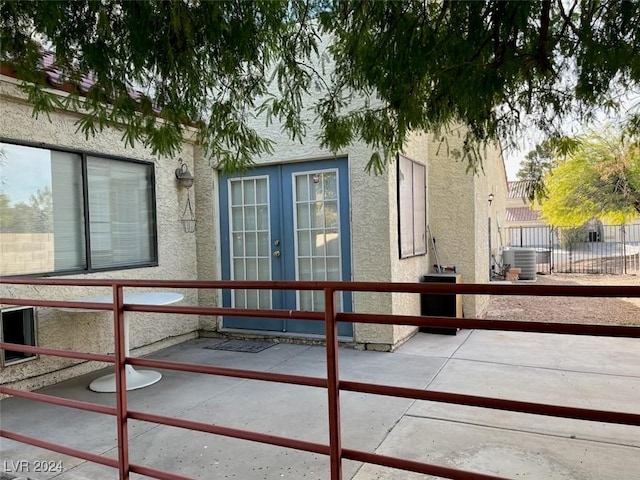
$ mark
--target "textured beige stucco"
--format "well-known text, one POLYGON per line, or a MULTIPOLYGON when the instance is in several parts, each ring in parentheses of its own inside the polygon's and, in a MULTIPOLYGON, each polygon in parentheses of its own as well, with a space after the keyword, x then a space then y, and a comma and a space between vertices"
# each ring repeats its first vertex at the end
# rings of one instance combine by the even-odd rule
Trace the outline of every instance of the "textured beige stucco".
MULTIPOLYGON (((483 164, 476 174, 466 173, 467 161, 455 160, 456 152, 462 152, 464 132, 460 127, 448 135, 446 143, 434 139, 430 144, 428 195, 429 201, 429 222, 432 234, 436 240, 436 247, 439 263, 446 265, 455 265, 464 283, 487 283, 489 279, 489 217, 492 224, 492 251, 495 252, 499 245, 499 236, 496 219, 504 220, 504 204, 507 190, 506 175, 500 145, 490 145, 483 152, 483 164), (490 206, 488 200, 490 192, 494 194, 494 199, 490 206)), ((463 315, 468 318, 481 316, 487 307, 488 297, 479 295, 463 297, 463 315)), ((436 263, 432 248, 431 253, 431 263, 436 263)))
MULTIPOLYGON (((5 139, 83 151, 100 155, 107 155, 153 162, 155 166, 159 266, 155 267, 128 269, 103 273, 68 275, 63 278, 94 279, 110 278, 143 279, 198 279, 196 264, 196 235, 183 232, 179 219, 185 206, 187 191, 177 186, 174 172, 179 165, 178 156, 194 170, 194 144, 184 142, 181 153, 174 158, 159 158, 152 156, 150 151, 141 146, 133 148, 124 145, 121 132, 109 129, 89 138, 76 131, 76 115, 63 112, 50 113, 51 121, 43 114, 35 118, 22 93, 18 91, 13 80, 2 76, 0 80, 0 136, 5 139)), ((68 313, 48 308, 37 308, 39 346, 105 353, 113 351, 113 330, 108 313, 68 313)), ((198 329, 198 316, 131 313, 131 344, 134 354, 142 354, 195 336, 198 329)), ((78 362, 73 360, 53 357, 43 357, 39 359, 5 367, 0 373, 0 384, 10 384, 14 382, 22 388, 40 387, 98 367, 92 363, 84 363, 73 369, 63 369, 78 362)), ((19 286, 2 284, 0 288, 3 297, 67 300, 86 295, 109 294, 109 288, 53 286, 19 286)), ((185 299, 180 305, 198 305, 197 292, 184 290, 185 299)), ((188 194, 192 195, 202 186, 197 184, 188 194)))
MULTIPOLYGON (((371 175, 365 172, 365 167, 371 156, 371 151, 365 144, 354 144, 347 151, 338 153, 337 158, 345 157, 348 159, 350 187, 350 219, 351 223, 352 279, 358 281, 391 281, 390 258, 388 177, 371 175)), ((316 127, 309 130, 307 137, 303 144, 289 140, 279 134, 279 129, 268 129, 261 123, 257 123, 254 127, 264 135, 274 140, 276 153, 254 159, 258 165, 279 163, 300 162, 335 158, 332 153, 320 147, 316 137, 319 132, 316 127)), ((353 301, 353 311, 364 313, 392 313, 391 294, 355 293, 353 301)), ((393 328, 389 326, 364 324, 356 324, 354 331, 354 341, 363 344, 376 343, 393 344, 393 328)))
MULTIPOLYGON (((429 272, 428 255, 422 255, 401 259, 399 253, 398 214, 398 192, 397 165, 393 164, 389 169, 388 193, 390 202, 390 214, 389 233, 391 238, 390 247, 390 257, 392 268, 392 282, 418 282, 421 276, 429 272)), ((425 183, 428 187, 428 171, 430 135, 426 134, 416 133, 411 135, 405 146, 403 153, 412 160, 426 166, 426 176, 425 183)), ((393 298, 393 313, 401 315, 420 315, 420 298, 418 294, 402 293, 394 293, 393 298)), ((417 327, 396 324, 393 328, 393 346, 401 343, 417 331, 417 327)), ((427 196, 427 225, 429 214, 429 205, 427 196)))
MULTIPOLYGON (((195 146, 194 151, 195 200, 198 208, 196 213, 197 223, 195 239, 196 243, 196 259, 197 279, 204 281, 216 280, 220 278, 219 267, 219 255, 217 246, 219 242, 218 229, 217 190, 216 177, 208 159, 204 158, 203 149, 199 146, 195 146)), ((217 306, 218 300, 218 291, 214 289, 201 289, 198 293, 198 301, 200 306, 217 306)), ((199 330, 214 331, 218 329, 218 318, 214 316, 200 316, 199 330)))
MULTIPOLYGON (((433 223, 434 235, 446 246, 440 257, 440 263, 456 263, 465 274, 464 281, 485 283, 488 279, 489 263, 487 220, 489 214, 487 196, 491 190, 498 200, 494 201, 495 211, 504 210, 503 200, 506 194, 506 178, 501 153, 497 147, 487 149, 485 153, 485 171, 475 176, 466 172, 467 163, 456 161, 454 149, 462 149, 462 136, 456 130, 449 142, 449 149, 441 147, 441 142, 430 133, 411 135, 402 152, 413 160, 427 165, 427 224, 433 223), (432 223, 431 218, 432 212, 437 212, 432 223)), ((431 247, 430 255, 400 259, 398 248, 398 226, 396 165, 392 163, 383 175, 376 176, 365 173, 365 167, 372 154, 371 149, 362 143, 356 143, 336 156, 346 156, 349 160, 352 261, 352 279, 360 281, 376 281, 417 282, 422 275, 430 272, 435 261, 431 247)), ((252 126, 262 135, 273 140, 275 153, 254 159, 258 165, 308 161, 333 157, 332 153, 320 147, 317 139, 320 133, 318 126, 310 118, 305 139, 302 143, 289 140, 282 134, 280 126, 276 123, 266 126, 264 120, 259 118, 252 126)), ((364 313, 386 313, 416 315, 420 314, 419 295, 405 294, 371 294, 355 293, 354 298, 354 311, 364 313)), ((416 327, 393 325, 356 324, 354 341, 368 348, 386 350, 393 348, 415 332, 416 327)), ((469 298, 464 299, 467 317, 482 313, 487 301, 487 297, 469 298)), ((320 93, 311 92, 305 103, 313 105, 320 93)))

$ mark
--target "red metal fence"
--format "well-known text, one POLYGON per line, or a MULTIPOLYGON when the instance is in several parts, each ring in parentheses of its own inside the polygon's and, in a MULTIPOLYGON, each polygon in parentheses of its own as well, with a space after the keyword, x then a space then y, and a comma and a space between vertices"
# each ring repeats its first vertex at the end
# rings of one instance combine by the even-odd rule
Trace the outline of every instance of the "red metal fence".
POLYGON ((469 318, 407 316, 336 312, 336 293, 341 291, 362 292, 406 292, 419 294, 516 295, 588 297, 640 297, 640 287, 632 286, 601 287, 516 285, 409 283, 337 282, 295 282, 163 281, 0 278, 1 283, 29 285, 110 286, 113 290, 113 304, 0 297, 1 304, 113 311, 115 354, 109 355, 0 343, 0 348, 21 352, 113 363, 116 377, 116 407, 112 407, 0 386, 0 393, 13 396, 114 416, 117 424, 118 459, 111 458, 33 438, 0 428, 0 436, 118 469, 120 479, 126 480, 132 472, 154 478, 170 480, 189 480, 184 476, 129 462, 127 421, 132 419, 268 444, 330 456, 330 479, 342 480, 342 460, 347 459, 452 479, 487 480, 499 477, 341 447, 340 391, 349 391, 577 419, 640 426, 640 414, 635 414, 553 405, 340 380, 338 370, 338 338, 336 325, 338 321, 359 323, 394 324, 448 328, 478 329, 640 338, 640 327, 488 320, 469 318), (124 356, 124 311, 177 314, 267 317, 282 317, 305 320, 325 320, 327 372, 326 378, 263 372, 124 356), (328 397, 329 445, 127 409, 125 364, 172 370, 326 388, 328 397), (324 290, 325 312, 237 309, 210 307, 124 305, 124 287, 129 288, 235 289, 324 290))

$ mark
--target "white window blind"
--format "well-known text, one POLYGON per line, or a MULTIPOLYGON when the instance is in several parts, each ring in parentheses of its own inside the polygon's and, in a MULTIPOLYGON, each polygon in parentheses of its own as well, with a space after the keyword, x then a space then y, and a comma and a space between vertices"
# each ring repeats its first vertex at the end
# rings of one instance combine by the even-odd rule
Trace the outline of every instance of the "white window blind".
POLYGON ((86 252, 84 238, 84 216, 81 159, 80 155, 66 152, 51 151, 51 163, 50 161, 53 206, 54 264, 56 271, 71 270, 82 268, 86 265, 86 252))
POLYGON ((402 155, 398 155, 398 225, 400 258, 405 258, 413 256, 426 254, 427 249, 426 242, 426 167, 402 155))
POLYGON ((151 205, 152 201, 151 196, 152 188, 148 165, 93 157, 88 157, 87 162, 92 262, 92 266, 96 268, 125 265, 153 260, 152 241, 153 229, 149 229, 153 218, 151 205))

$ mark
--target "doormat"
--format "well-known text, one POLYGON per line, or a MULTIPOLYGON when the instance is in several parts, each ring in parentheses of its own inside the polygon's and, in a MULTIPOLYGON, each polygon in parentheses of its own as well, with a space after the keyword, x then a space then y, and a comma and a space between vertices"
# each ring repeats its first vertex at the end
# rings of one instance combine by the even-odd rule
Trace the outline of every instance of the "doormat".
POLYGON ((250 353, 258 353, 274 345, 274 343, 270 342, 247 341, 239 340, 229 340, 213 346, 206 346, 202 348, 208 349, 250 353))

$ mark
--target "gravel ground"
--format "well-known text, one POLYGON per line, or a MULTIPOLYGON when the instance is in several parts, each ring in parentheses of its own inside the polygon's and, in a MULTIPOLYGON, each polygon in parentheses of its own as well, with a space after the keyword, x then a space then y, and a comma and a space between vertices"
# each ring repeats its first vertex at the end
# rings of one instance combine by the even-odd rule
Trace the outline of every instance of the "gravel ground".
MULTIPOLYGON (((499 296, 491 296, 489 306, 484 318, 490 319, 558 322, 592 324, 640 325, 640 298, 628 299, 571 297, 499 296)), ((536 281, 537 285, 606 285, 610 286, 621 285, 640 286, 640 275, 606 275, 554 274, 552 275, 538 275, 536 281)))

